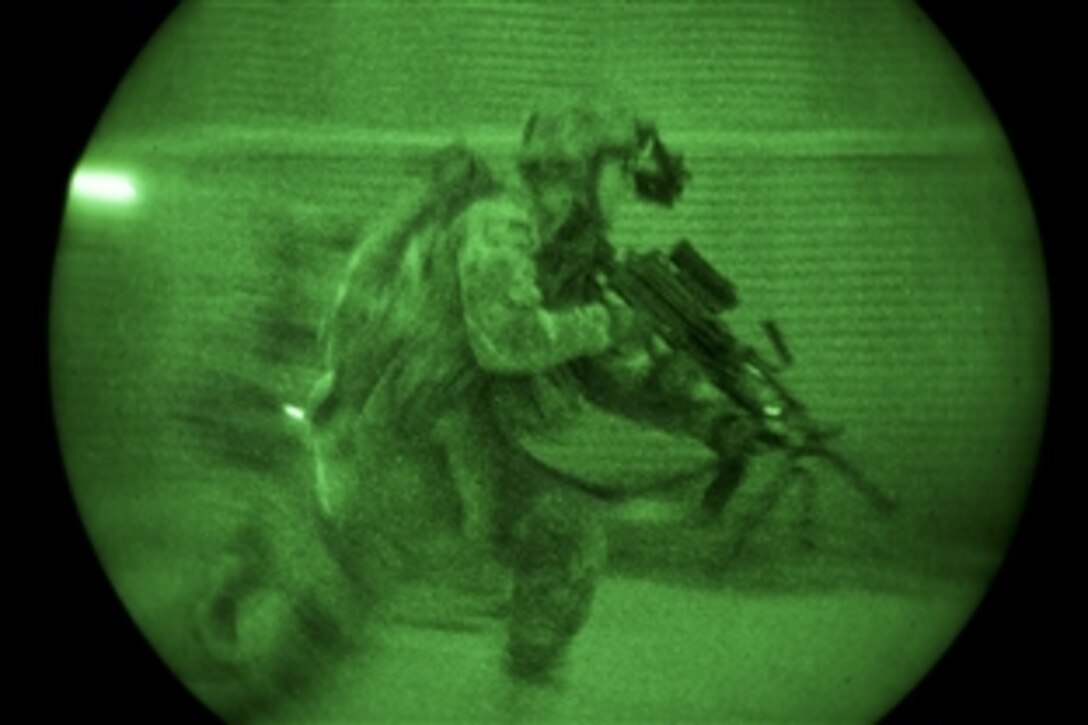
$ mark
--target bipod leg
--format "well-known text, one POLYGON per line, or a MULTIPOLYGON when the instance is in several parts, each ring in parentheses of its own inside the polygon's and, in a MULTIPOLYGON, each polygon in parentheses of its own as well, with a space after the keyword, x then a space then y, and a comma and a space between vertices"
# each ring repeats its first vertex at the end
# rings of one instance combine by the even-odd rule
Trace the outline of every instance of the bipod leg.
POLYGON ((817 493, 817 481, 811 471, 799 466, 794 466, 789 475, 801 486, 801 510, 799 523, 801 544, 804 549, 812 550, 816 549, 815 531, 816 525, 815 512, 817 493))
POLYGON ((740 486, 748 467, 747 456, 738 456, 721 460, 719 469, 716 476, 704 492, 701 502, 701 511, 706 522, 720 522, 724 510, 740 486))
POLYGON ((791 473, 787 470, 773 478, 767 485, 766 490, 757 495, 749 507, 737 515, 735 531, 728 532, 730 520, 726 518, 727 537, 724 552, 727 558, 731 560, 737 557, 742 553, 755 529, 770 515, 790 483, 791 473))
POLYGON ((898 507, 896 501, 863 475, 859 470, 842 455, 822 447, 809 447, 798 452, 798 456, 817 458, 823 461, 833 468, 843 482, 861 495, 872 508, 882 515, 889 515, 895 512, 898 507))

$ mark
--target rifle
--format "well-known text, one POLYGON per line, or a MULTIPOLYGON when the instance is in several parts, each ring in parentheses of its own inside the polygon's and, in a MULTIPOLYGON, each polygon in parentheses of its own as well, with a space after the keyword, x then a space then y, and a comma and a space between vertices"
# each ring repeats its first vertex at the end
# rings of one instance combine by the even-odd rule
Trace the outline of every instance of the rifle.
POLYGON ((831 448, 830 443, 844 432, 841 427, 827 427, 814 420, 805 405, 781 382, 778 373, 794 362, 780 330, 772 320, 762 324, 782 363, 778 366, 764 359, 756 349, 740 342, 720 315, 740 304, 734 285, 703 258, 687 239, 681 239, 666 256, 660 251, 630 255, 621 263, 615 265, 608 276, 608 285, 637 312, 648 319, 653 329, 673 349, 690 355, 717 388, 730 398, 756 425, 756 443, 786 456, 788 474, 812 475, 799 464, 805 459, 825 461, 878 512, 889 513, 896 507, 891 498, 862 474, 847 458, 831 448))

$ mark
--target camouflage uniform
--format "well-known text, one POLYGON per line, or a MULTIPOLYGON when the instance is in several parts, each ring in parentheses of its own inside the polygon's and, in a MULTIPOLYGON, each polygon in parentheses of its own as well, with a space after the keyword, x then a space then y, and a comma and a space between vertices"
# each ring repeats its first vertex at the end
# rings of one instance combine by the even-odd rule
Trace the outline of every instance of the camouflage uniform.
POLYGON ((605 555, 603 528, 590 497, 519 448, 518 436, 549 429, 590 402, 713 443, 718 405, 697 399, 695 379, 680 360, 633 368, 612 338, 612 315, 593 276, 613 256, 600 218, 587 211, 561 229, 546 232, 531 192, 518 186, 491 190, 465 209, 412 226, 414 240, 388 279, 349 280, 338 304, 345 322, 330 348, 330 377, 314 404, 314 438, 319 464, 319 495, 325 515, 340 524, 339 539, 365 560, 365 576, 379 583, 386 572, 423 571, 442 521, 457 530, 457 536, 493 553, 514 572, 508 636, 508 671, 518 680, 536 682, 552 679, 568 646, 585 621, 605 555), (366 337, 351 322, 351 308, 369 304, 366 337), (379 308, 365 301, 379 285, 392 303, 379 308))
MULTIPOLYGON (((554 255, 542 243, 528 205, 515 192, 479 200, 449 224, 421 230, 387 290, 392 303, 362 347, 347 339, 330 358, 332 373, 314 402, 313 433, 319 467, 319 500, 325 516, 335 523, 337 544, 360 569, 368 590, 381 590, 384 577, 424 576, 440 533, 458 527, 459 536, 513 569, 514 581, 510 611, 510 670, 527 679, 547 677, 587 616, 595 581, 604 561, 603 533, 588 498, 518 448, 517 435, 555 425, 584 405, 577 362, 604 354, 611 347, 609 310, 599 301, 590 258, 578 259, 576 249, 588 248, 606 254, 607 245, 572 245, 572 254, 554 255)), ((350 282, 338 305, 344 316, 367 295, 350 282)))
MULTIPOLYGON (((692 362, 671 354, 630 364, 640 358, 640 345, 618 346, 610 334, 611 317, 593 273, 611 260, 614 251, 591 221, 574 232, 584 238, 564 239, 562 245, 541 241, 532 214, 515 192, 477 204, 465 215, 459 258, 460 299, 470 345, 483 372, 490 419, 498 425, 494 438, 505 461, 505 475, 479 478, 479 488, 462 488, 463 496, 477 500, 484 529, 493 521, 498 527, 485 533, 508 555, 515 574, 508 655, 512 674, 531 681, 551 679, 567 647, 588 616, 595 586, 605 562, 605 537, 595 501, 527 457, 515 444, 520 435, 548 430, 591 404, 719 447, 729 413, 723 397, 708 384, 692 362)), ((467 447, 465 452, 479 456, 479 448, 467 447)))
POLYGON ((467 499, 480 501, 482 534, 495 543, 514 570, 507 663, 513 676, 533 681, 552 677, 565 649, 588 616, 594 585, 604 562, 604 535, 590 502, 522 453, 514 442, 519 434, 553 427, 568 415, 575 415, 582 404, 581 391, 573 369, 578 361, 601 355, 610 348, 610 312, 593 294, 598 293, 592 281, 593 258, 577 259, 578 249, 589 255, 607 251, 602 244, 575 244, 564 257, 551 256, 538 236, 532 215, 511 196, 479 202, 465 215, 464 238, 459 259, 461 298, 467 331, 476 359, 487 375, 487 398, 505 450, 505 477, 481 480, 479 489, 463 491, 467 499))

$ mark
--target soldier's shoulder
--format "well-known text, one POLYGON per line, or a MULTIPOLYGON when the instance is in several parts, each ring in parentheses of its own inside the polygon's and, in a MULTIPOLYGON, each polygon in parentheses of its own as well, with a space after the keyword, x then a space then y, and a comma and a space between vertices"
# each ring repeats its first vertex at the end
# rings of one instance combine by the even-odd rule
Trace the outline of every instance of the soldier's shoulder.
POLYGON ((466 211, 466 222, 469 231, 483 242, 533 246, 534 240, 532 218, 528 209, 516 199, 500 195, 478 200, 466 211))
POLYGON ((530 214, 525 205, 510 195, 494 195, 477 200, 468 210, 469 215, 477 219, 491 222, 516 224, 521 223, 526 224, 530 223, 530 214))

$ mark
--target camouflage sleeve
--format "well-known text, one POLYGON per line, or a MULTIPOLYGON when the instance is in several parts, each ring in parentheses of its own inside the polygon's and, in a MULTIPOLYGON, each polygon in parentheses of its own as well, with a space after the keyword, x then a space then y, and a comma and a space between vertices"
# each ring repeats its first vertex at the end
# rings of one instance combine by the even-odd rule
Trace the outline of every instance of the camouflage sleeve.
POLYGON ((467 215, 464 242, 459 259, 462 304, 470 342, 479 364, 486 369, 497 372, 518 373, 540 372, 576 358, 601 353, 610 346, 608 310, 600 303, 559 311, 544 309, 542 296, 535 279, 536 269, 532 256, 534 241, 529 220, 515 208, 491 202, 479 205, 467 215))

